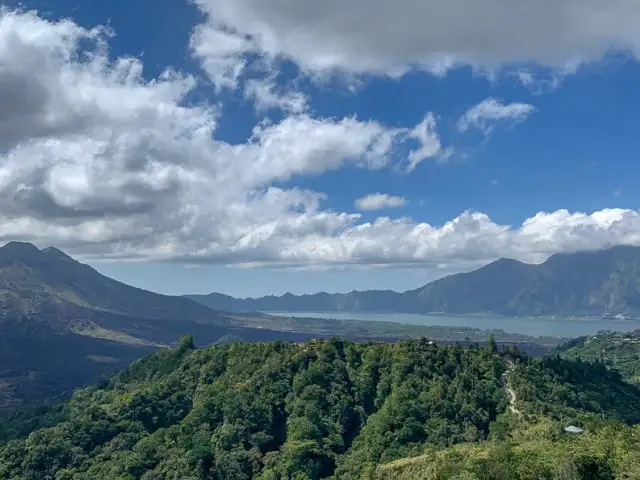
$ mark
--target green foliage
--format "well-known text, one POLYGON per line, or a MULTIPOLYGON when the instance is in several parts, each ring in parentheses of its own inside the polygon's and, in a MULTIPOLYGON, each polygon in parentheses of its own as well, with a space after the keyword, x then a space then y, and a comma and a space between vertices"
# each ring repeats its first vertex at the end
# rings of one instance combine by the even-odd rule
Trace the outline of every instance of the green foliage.
POLYGON ((612 418, 631 423, 640 423, 640 403, 638 397, 640 391, 637 387, 625 382, 617 372, 608 370, 601 362, 568 361, 556 356, 537 359, 526 359, 517 368, 518 375, 512 376, 511 385, 521 398, 526 400, 523 406, 526 412, 549 415, 555 418, 567 420, 592 422, 599 418, 612 418))
MULTIPOLYGON (((601 419, 602 413, 617 421, 636 421, 640 413, 640 392, 600 365, 554 359, 532 361, 514 351, 502 354, 492 347, 441 346, 424 340, 391 344, 375 343, 359 344, 337 340, 303 343, 224 344, 197 350, 191 338, 185 336, 177 348, 160 350, 134 363, 131 367, 97 386, 78 391, 61 412, 65 413, 23 439, 10 441, 0 448, 0 477, 18 480, 55 479, 85 480, 100 479, 251 479, 270 480, 331 478, 340 479, 371 479, 383 472, 382 464, 429 452, 439 458, 436 471, 448 475, 432 478, 533 479, 540 470, 540 454, 518 447, 534 440, 516 438, 518 422, 525 421, 508 412, 503 375, 515 361, 516 368, 508 373, 510 386, 518 392, 519 407, 527 415, 543 413, 549 416, 571 415, 591 430, 622 432, 601 419), (465 448, 485 453, 453 461, 451 456, 465 448), (533 472, 527 476, 513 476, 521 470, 533 472), (568 381, 568 391, 557 386, 568 381)), ((595 471, 602 479, 632 465, 637 456, 620 454, 619 463, 603 464, 600 450, 576 450, 566 468, 577 475, 595 471)), ((552 427, 534 430, 533 437, 539 433, 546 450, 565 440, 559 423, 552 427)), ((602 441, 598 444, 611 446, 609 454, 622 450, 618 441, 602 441)))
POLYGON ((558 353, 564 358, 573 360, 579 358, 586 361, 602 361, 608 368, 616 370, 630 383, 640 384, 640 330, 632 333, 607 332, 594 336, 575 339, 558 348, 558 353))
POLYGON ((11 440, 28 436, 28 434, 36 430, 53 426, 61 422, 68 420, 69 412, 67 405, 63 404, 49 406, 27 407, 12 411, 6 412, 0 416, 0 443, 5 443, 11 440))
POLYGON ((520 423, 509 442, 486 442, 479 444, 464 444, 418 457, 405 459, 379 466, 370 477, 377 480, 580 480, 640 479, 640 443, 635 439, 640 433, 640 427, 630 427, 621 423, 595 428, 578 437, 566 435, 555 436, 555 432, 561 425, 547 419, 539 419, 528 425, 520 423))

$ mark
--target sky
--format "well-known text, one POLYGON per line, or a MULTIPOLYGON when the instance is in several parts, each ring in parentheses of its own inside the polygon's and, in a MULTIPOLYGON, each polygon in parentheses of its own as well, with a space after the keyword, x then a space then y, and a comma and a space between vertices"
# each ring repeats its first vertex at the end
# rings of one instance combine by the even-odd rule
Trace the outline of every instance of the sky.
POLYGON ((626 0, 557 0, 551 3, 528 0, 326 0, 322 2, 291 0, 110 0, 29 0, 22 2, 4 1, 0 16, 0 242, 29 241, 41 247, 56 246, 107 275, 135 286, 170 294, 219 292, 243 297, 285 293, 340 292, 369 289, 409 290, 448 274, 471 270, 503 256, 537 264, 555 253, 597 249, 620 244, 640 245, 638 108, 640 104, 640 3, 626 0))

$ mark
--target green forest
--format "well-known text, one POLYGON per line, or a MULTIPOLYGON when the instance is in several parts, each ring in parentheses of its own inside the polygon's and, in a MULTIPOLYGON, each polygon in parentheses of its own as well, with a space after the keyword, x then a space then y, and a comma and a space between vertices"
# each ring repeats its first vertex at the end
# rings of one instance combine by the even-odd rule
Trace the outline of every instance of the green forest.
POLYGON ((557 348, 558 353, 564 358, 571 359, 580 359, 592 361, 602 361, 610 368, 619 371, 624 378, 631 383, 640 384, 640 331, 626 333, 616 332, 608 332, 593 336, 581 337, 570 341, 557 348))
POLYGON ((159 479, 273 480, 334 479, 486 479, 507 480, 640 479, 640 390, 599 361, 589 362, 552 357, 532 359, 514 349, 499 350, 494 342, 475 347, 443 346, 423 339, 394 343, 354 343, 337 339, 300 344, 282 341, 252 344, 234 343, 197 349, 191 337, 184 337, 177 348, 163 348, 135 362, 129 369, 77 392, 68 403, 13 415, 2 423, 3 444, 0 448, 0 478, 20 480, 159 479), (579 436, 565 432, 567 424, 584 429, 579 436))

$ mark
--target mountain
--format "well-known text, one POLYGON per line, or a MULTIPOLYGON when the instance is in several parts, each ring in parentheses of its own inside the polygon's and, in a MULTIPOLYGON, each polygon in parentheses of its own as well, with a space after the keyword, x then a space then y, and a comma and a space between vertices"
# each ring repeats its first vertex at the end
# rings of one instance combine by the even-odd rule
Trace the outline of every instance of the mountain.
MULTIPOLYGON (((12 242, 0 248, 0 412, 27 404, 56 401, 62 396, 69 395, 76 389, 122 369, 138 358, 159 347, 173 344, 184 334, 192 335, 200 345, 246 341, 270 341, 279 339, 303 342, 310 338, 327 338, 337 335, 354 340, 378 339, 388 341, 425 336, 448 341, 485 342, 489 333, 471 329, 457 329, 454 333, 433 327, 406 326, 381 322, 344 322, 315 319, 286 319, 259 314, 233 314, 211 309, 187 298, 162 295, 129 286, 105 276, 54 248, 39 249, 28 243, 12 242)), ((557 342, 552 339, 533 339, 522 336, 495 332, 502 341, 517 344, 528 351, 543 351, 557 342)))
POLYGON ((40 313, 49 308, 61 311, 79 309, 88 309, 109 314, 153 320, 157 319, 177 321, 189 321, 204 322, 211 321, 215 314, 208 308, 182 297, 165 296, 126 285, 102 275, 94 269, 73 259, 54 247, 40 250, 32 244, 12 242, 0 248, 0 303, 5 311, 9 310, 16 314, 27 313, 40 313))
POLYGON ((192 334, 204 345, 233 338, 250 341, 284 339, 303 341, 310 335, 301 333, 271 330, 260 324, 253 328, 252 322, 262 322, 262 315, 234 315, 212 310, 184 297, 162 295, 129 286, 102 275, 94 269, 77 261, 55 248, 40 249, 29 243, 11 242, 0 248, 0 410, 41 401, 51 401, 62 395, 69 395, 76 388, 96 380, 102 375, 114 373, 161 345, 173 344, 184 334, 192 334))
POLYGON ((72 333, 137 345, 157 345, 175 342, 183 333, 196 335, 203 343, 212 343, 225 336, 252 339, 257 336, 262 339, 278 338, 277 333, 263 328, 252 328, 251 321, 261 319, 262 315, 234 315, 211 309, 184 297, 163 295, 130 286, 107 277, 54 248, 39 249, 30 243, 10 242, 0 249, 0 333, 13 331, 27 325, 32 336, 40 328, 42 333, 64 335, 72 333))
POLYGON ((275 312, 279 311, 300 312, 357 311, 389 313, 407 311, 411 311, 411 306, 403 303, 410 300, 409 296, 389 290, 371 290, 369 291, 355 291, 345 294, 331 294, 323 292, 315 294, 301 295, 297 296, 290 293, 280 296, 267 296, 255 299, 251 298, 239 299, 226 295, 215 293, 204 295, 187 295, 186 297, 208 307, 233 312, 275 312))
POLYGON ((287 479, 484 479, 488 480, 636 478, 640 459, 640 444, 635 440, 640 432, 640 390, 601 365, 553 358, 532 359, 514 351, 498 352, 492 344, 482 347, 444 346, 423 340, 395 343, 353 343, 335 339, 298 344, 289 342, 219 345, 198 350, 187 336, 177 348, 159 350, 134 363, 131 367, 96 386, 78 391, 62 408, 37 411, 33 417, 17 417, 0 424, 2 438, 14 432, 19 438, 0 447, 0 478, 15 479, 210 479, 262 480, 287 479), (580 426, 582 435, 565 432, 566 425, 580 426), (28 425, 45 427, 29 433, 28 425))
POLYGON ((279 297, 270 296, 254 299, 239 299, 215 293, 210 295, 188 295, 189 298, 211 308, 223 308, 233 312, 254 311, 319 312, 444 313, 458 314, 485 313, 526 316, 559 315, 574 315, 578 316, 623 314, 640 316, 640 247, 618 246, 606 250, 553 255, 544 263, 537 265, 527 264, 508 259, 501 259, 472 272, 453 275, 437 280, 417 289, 401 293, 390 291, 355 291, 345 294, 284 295, 279 297))

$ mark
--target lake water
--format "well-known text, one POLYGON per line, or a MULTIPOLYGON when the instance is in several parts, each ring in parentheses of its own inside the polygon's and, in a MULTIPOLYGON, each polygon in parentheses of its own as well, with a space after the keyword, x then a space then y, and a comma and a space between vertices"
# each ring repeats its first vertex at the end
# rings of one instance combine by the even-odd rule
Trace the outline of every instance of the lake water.
POLYGON ((344 320, 379 321, 428 326, 465 327, 490 330, 495 329, 509 333, 527 335, 535 337, 541 336, 560 337, 570 338, 594 334, 604 330, 628 332, 640 329, 640 320, 586 319, 560 318, 510 317, 483 315, 398 314, 317 312, 265 312, 271 315, 344 320))

